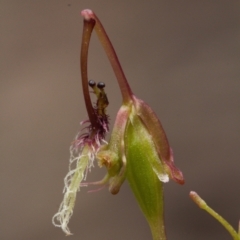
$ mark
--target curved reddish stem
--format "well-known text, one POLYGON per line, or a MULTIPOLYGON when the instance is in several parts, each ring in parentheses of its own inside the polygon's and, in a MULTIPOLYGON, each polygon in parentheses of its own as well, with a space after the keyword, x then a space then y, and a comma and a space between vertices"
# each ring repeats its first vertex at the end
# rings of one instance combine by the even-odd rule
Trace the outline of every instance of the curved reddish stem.
POLYGON ((133 95, 130 87, 123 71, 115 51, 109 38, 105 30, 100 21, 97 17, 92 10, 86 9, 81 12, 81 14, 84 18, 85 21, 90 21, 94 20, 96 24, 95 25, 94 29, 95 29, 99 39, 105 51, 112 66, 114 72, 118 81, 118 82, 121 92, 123 100, 123 103, 127 104, 132 101, 132 97, 133 95))
POLYGON ((87 110, 90 122, 93 129, 93 130, 97 129, 98 125, 97 118, 94 109, 92 105, 90 96, 89 92, 88 81, 87 67, 88 59, 88 52, 91 35, 93 29, 95 25, 95 21, 96 20, 93 19, 89 20, 84 20, 83 32, 82 37, 82 41, 80 59, 80 65, 82 81, 82 85, 84 96, 85 103, 87 110))

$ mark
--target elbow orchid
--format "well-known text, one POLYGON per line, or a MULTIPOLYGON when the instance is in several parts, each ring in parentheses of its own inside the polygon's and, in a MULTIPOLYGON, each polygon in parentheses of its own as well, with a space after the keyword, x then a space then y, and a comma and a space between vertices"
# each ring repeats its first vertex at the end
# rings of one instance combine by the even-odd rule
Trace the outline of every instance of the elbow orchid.
POLYGON ((166 239, 163 218, 163 183, 168 182, 170 178, 178 183, 183 184, 184 180, 182 173, 174 164, 173 158, 173 154, 162 126, 156 115, 150 107, 141 100, 134 96, 123 72, 117 56, 109 39, 101 23, 94 13, 90 10, 83 10, 81 13, 84 19, 84 23, 81 53, 81 72, 83 92, 89 119, 81 124, 87 124, 86 128, 77 136, 70 149, 71 154, 70 161, 70 170, 65 178, 64 197, 58 212, 54 215, 53 220, 54 225, 60 227, 67 235, 71 234, 67 224, 73 212, 77 192, 81 186, 86 186, 90 184, 99 185, 109 185, 109 191, 113 194, 117 194, 126 178, 151 228, 153 239, 166 239), (103 46, 111 64, 119 84, 123 100, 122 105, 118 111, 113 129, 109 142, 105 142, 105 137, 109 129, 109 120, 106 110, 108 103, 107 95, 104 90, 105 85, 101 82, 97 84, 92 80, 88 81, 87 66, 88 51, 91 35, 94 28, 103 46), (81 183, 86 178, 86 174, 93 164, 94 159, 97 159, 99 166, 105 166, 107 170, 107 174, 101 181, 90 183, 81 183), (96 105, 92 105, 88 87, 92 89, 97 98, 96 105), (71 167, 75 162, 75 168, 71 167))

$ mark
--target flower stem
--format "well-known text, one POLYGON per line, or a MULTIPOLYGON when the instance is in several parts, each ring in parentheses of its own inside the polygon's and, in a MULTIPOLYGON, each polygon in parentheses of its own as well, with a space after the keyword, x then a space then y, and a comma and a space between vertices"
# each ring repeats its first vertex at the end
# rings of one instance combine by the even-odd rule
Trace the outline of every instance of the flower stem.
POLYGON ((151 224, 151 223, 149 224, 150 226, 153 239, 154 240, 166 240, 166 235, 164 226, 164 222, 159 218, 159 222, 158 225, 154 224, 155 223, 151 224))
POLYGON ((240 238, 240 220, 239 222, 238 229, 238 234, 240 238))
POLYGON ((103 47, 107 55, 112 67, 118 81, 119 87, 120 87, 124 105, 125 104, 128 104, 132 99, 132 95, 133 95, 124 73, 115 51, 109 38, 105 30, 100 21, 97 17, 92 10, 86 9, 81 12, 81 13, 84 18, 85 21, 90 21, 95 20, 96 24, 94 28, 103 47))
POLYGON ((240 236, 239 235, 229 223, 217 213, 211 208, 207 205, 205 201, 195 192, 191 191, 190 194, 191 199, 201 208, 206 211, 222 224, 229 233, 233 238, 235 240, 240 240, 240 236))
POLYGON ((159 191, 161 192, 159 201, 160 213, 156 214, 156 216, 148 219, 149 224, 151 231, 153 240, 165 240, 167 239, 165 230, 164 215, 164 209, 163 188, 163 184, 164 183, 160 182, 160 189, 159 191))

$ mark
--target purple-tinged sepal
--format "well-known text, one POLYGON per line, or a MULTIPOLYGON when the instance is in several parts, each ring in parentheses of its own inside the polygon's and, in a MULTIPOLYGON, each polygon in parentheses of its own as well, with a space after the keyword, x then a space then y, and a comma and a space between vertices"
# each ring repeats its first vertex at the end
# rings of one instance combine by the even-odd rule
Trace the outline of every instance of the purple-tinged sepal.
POLYGON ((134 97, 134 105, 136 109, 137 114, 140 118, 143 124, 146 128, 149 133, 152 137, 158 156, 170 178, 171 178, 176 182, 180 184, 184 184, 184 180, 182 172, 177 168, 174 164, 173 152, 169 145, 169 143, 167 137, 160 121, 153 110, 144 102, 141 100, 134 97))

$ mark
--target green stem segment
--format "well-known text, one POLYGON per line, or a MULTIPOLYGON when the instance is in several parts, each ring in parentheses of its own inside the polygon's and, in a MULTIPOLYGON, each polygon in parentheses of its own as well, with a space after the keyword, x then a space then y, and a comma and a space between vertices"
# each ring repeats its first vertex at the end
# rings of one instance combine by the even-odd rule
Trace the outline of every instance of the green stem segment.
POLYGON ((105 31, 105 30, 100 21, 97 17, 91 10, 87 9, 81 12, 82 16, 83 16, 85 21, 91 21, 95 20, 96 24, 94 28, 95 29, 99 39, 107 55, 112 67, 118 81, 119 87, 120 87, 124 105, 125 104, 128 104, 132 99, 132 95, 133 95, 124 73, 115 51, 109 38, 105 31))
POLYGON ((239 222, 238 229, 238 234, 240 238, 240 220, 239 222))
POLYGON ((195 192, 191 191, 190 194, 191 199, 202 209, 206 211, 222 224, 229 233, 233 238, 235 240, 240 240, 240 236, 239 235, 229 223, 222 217, 206 204, 206 202, 195 192))
POLYGON ((153 239, 154 240, 166 240, 166 236, 164 224, 163 218, 157 217, 159 218, 153 221, 154 222, 149 222, 149 224, 151 231, 153 239))
POLYGON ((153 143, 151 137, 148 133, 146 128, 142 124, 141 120, 140 120, 135 113, 131 118, 132 119, 129 123, 127 129, 127 133, 125 137, 126 152, 127 162, 127 172, 126 177, 142 211, 144 214, 149 224, 152 234, 153 240, 164 240, 166 239, 164 223, 164 210, 163 187, 163 182, 160 181, 156 173, 153 169, 152 164, 154 160, 159 161, 158 156, 156 150, 152 147, 153 143))

